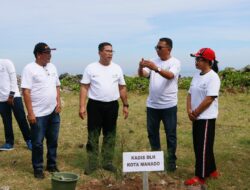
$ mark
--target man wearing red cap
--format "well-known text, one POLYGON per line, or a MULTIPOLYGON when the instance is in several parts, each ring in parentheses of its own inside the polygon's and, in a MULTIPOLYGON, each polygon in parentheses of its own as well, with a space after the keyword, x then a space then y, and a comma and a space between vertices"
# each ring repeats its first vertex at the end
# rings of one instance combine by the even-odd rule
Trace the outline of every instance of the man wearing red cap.
POLYGON ((215 122, 218 115, 218 100, 220 85, 220 80, 217 73, 218 71, 217 61, 215 59, 215 54, 213 50, 209 48, 202 48, 196 54, 191 54, 195 59, 196 68, 200 70, 193 78, 191 84, 187 98, 187 111, 189 119, 192 121, 193 127, 192 126, 193 134, 193 142, 196 162, 195 165, 195 176, 192 178, 185 181, 185 185, 204 184, 207 177, 215 178, 219 177, 216 168, 214 155, 213 148, 215 132, 215 122))
POLYGON ((60 83, 57 72, 56 67, 50 62, 51 56, 51 50, 56 50, 51 48, 45 43, 38 43, 35 47, 33 52, 36 59, 35 61, 25 66, 22 75, 22 81, 21 86, 23 90, 25 104, 28 112, 28 120, 31 126, 32 146, 32 161, 34 172, 35 178, 44 179, 43 166, 43 141, 45 136, 47 142, 47 166, 46 170, 50 172, 57 172, 59 171, 56 164, 57 150, 57 146, 60 123, 60 116, 59 114, 61 110, 60 95, 60 83))

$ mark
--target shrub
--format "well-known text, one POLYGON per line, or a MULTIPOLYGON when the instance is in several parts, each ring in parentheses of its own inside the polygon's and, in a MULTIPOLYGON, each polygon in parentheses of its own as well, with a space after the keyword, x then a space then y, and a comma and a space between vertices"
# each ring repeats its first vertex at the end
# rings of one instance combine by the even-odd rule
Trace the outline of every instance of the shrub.
POLYGON ((73 75, 68 75, 66 76, 60 80, 61 84, 61 88, 64 90, 66 89, 72 91, 79 91, 80 89, 80 79, 78 75, 72 76, 73 75))
POLYGON ((228 70, 226 70, 219 72, 219 73, 221 80, 221 85, 222 89, 231 88, 240 89, 244 88, 249 89, 250 87, 250 72, 244 72, 228 70))
POLYGON ((180 89, 184 89, 188 90, 190 86, 192 78, 193 77, 182 77, 184 78, 179 78, 178 83, 178 88, 180 89))
POLYGON ((125 76, 126 86, 127 84, 127 90, 130 91, 141 93, 146 93, 148 92, 149 80, 148 78, 141 77, 135 76, 137 77, 133 77, 125 76))
MULTIPOLYGON (((222 91, 226 90, 231 90, 241 92, 249 91, 250 87, 250 72, 236 71, 238 70, 232 69, 226 69, 218 73, 221 79, 221 89, 222 91)), ((133 77, 125 76, 125 79, 128 91, 132 92, 141 93, 148 93, 149 83, 149 79, 147 78, 135 76, 133 77)), ((79 81, 81 80, 82 76, 83 75, 73 75, 65 74, 60 77, 61 81, 61 85, 62 89, 66 89, 72 91, 79 91, 80 87, 80 85, 79 81)), ((192 78, 193 77, 182 77, 184 78, 179 78, 178 86, 179 84, 179 89, 189 89, 192 78)))

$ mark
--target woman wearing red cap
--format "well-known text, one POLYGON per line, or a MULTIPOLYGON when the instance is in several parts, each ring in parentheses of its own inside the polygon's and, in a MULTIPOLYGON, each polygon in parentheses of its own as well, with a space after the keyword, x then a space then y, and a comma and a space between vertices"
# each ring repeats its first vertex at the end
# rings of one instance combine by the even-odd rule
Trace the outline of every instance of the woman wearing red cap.
POLYGON ((204 184, 207 177, 212 177, 214 178, 218 177, 218 173, 216 167, 213 149, 214 140, 215 132, 215 123, 218 113, 218 98, 220 86, 220 80, 218 74, 217 75, 218 69, 217 62, 215 59, 215 53, 212 49, 208 48, 202 48, 195 54, 190 55, 195 58, 196 68, 201 71, 193 77, 187 98, 187 111, 189 119, 192 121, 193 129, 193 142, 196 162, 195 165, 195 176, 192 178, 185 181, 185 185, 204 184))

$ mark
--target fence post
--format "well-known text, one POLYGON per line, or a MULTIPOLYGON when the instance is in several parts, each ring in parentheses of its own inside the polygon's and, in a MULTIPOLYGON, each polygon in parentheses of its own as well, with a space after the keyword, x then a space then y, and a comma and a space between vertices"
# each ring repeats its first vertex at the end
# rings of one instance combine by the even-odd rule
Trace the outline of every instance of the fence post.
POLYGON ((149 190, 148 179, 148 173, 149 172, 145 171, 143 173, 143 190, 149 190))

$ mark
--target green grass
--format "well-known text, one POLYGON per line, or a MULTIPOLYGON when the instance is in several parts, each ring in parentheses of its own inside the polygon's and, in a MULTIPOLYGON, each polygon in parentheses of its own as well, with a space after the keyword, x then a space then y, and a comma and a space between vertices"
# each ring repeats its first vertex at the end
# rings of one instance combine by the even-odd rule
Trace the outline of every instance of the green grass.
MULTIPOLYGON (((220 97, 219 117, 217 121, 215 144, 215 153, 217 166, 222 175, 218 180, 208 181, 208 185, 209 189, 224 190, 244 190, 249 189, 250 185, 250 123, 250 95, 246 93, 236 94, 223 93, 220 97)), ((87 139, 87 135, 86 120, 82 121, 78 116, 79 98, 78 93, 74 92, 62 92, 63 110, 61 114, 61 127, 59 140, 58 157, 58 165, 61 170, 74 172, 80 175, 80 179, 78 183, 78 187, 90 182, 95 179, 112 179, 120 182, 123 178, 121 172, 116 176, 102 170, 96 172, 90 176, 83 175, 83 169, 86 162, 86 155, 85 146, 87 139)), ((0 188, 3 186, 9 186, 11 190, 18 190, 22 189, 29 190, 47 190, 51 189, 50 174, 46 173, 46 178, 41 181, 34 179, 31 163, 31 152, 27 150, 20 131, 14 122, 15 140, 15 150, 7 152, 0 152, 0 188)), ((122 169, 122 151, 146 151, 150 150, 146 130, 146 119, 145 104, 147 95, 140 95, 133 93, 129 93, 130 112, 128 120, 124 120, 121 111, 118 121, 118 125, 116 154, 114 162, 119 168, 120 172, 122 169)), ((176 172, 168 175, 160 175, 152 171, 149 176, 150 180, 155 181, 163 179, 167 181, 172 180, 180 185, 175 189, 183 189, 182 183, 187 178, 193 176, 194 170, 194 157, 191 132, 191 124, 187 117, 185 109, 186 103, 186 91, 181 89, 179 93, 178 114, 178 145, 177 154, 178 158, 177 162, 178 168, 176 172)), ((162 149, 166 151, 166 141, 163 127, 161 127, 161 139, 162 149)), ((0 143, 4 143, 3 123, 0 123, 0 143)), ((132 173, 127 175, 131 177, 137 175, 132 173)))

